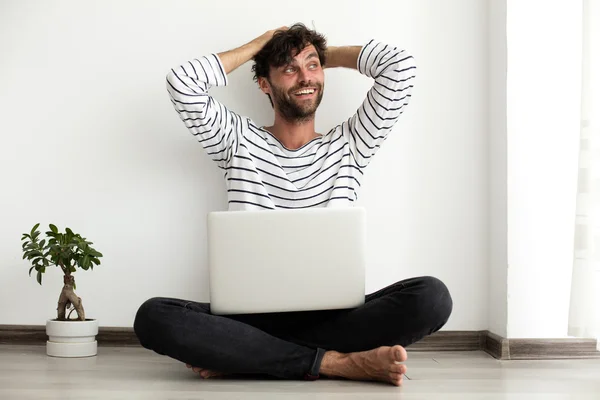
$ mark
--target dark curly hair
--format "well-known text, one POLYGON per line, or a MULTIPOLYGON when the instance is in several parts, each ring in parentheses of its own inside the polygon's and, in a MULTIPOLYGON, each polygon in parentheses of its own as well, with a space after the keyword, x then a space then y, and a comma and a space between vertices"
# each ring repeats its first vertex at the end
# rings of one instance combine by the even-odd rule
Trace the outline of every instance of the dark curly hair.
POLYGON ((326 62, 326 51, 327 45, 326 38, 322 35, 313 30, 309 29, 302 23, 296 23, 287 30, 276 32, 273 36, 253 58, 254 63, 252 67, 252 71, 254 75, 253 79, 257 82, 259 77, 269 78, 270 67, 280 67, 289 63, 299 53, 306 47, 312 44, 316 49, 321 65, 324 66, 326 62))

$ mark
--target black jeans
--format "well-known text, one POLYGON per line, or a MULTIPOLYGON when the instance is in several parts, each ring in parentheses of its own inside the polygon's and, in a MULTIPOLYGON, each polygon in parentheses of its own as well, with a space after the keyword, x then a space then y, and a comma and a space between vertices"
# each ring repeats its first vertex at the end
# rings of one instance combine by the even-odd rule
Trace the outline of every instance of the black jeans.
POLYGON ((286 379, 317 379, 324 352, 330 349, 345 353, 369 350, 382 346, 402 345, 407 346, 440 329, 447 322, 452 310, 452 300, 447 288, 440 280, 432 277, 420 277, 401 281, 367 296, 363 306, 354 309, 219 316, 210 314, 210 304, 167 298, 152 298, 143 303, 136 314, 134 325, 135 332, 144 347, 194 366, 224 373, 263 374, 286 379))

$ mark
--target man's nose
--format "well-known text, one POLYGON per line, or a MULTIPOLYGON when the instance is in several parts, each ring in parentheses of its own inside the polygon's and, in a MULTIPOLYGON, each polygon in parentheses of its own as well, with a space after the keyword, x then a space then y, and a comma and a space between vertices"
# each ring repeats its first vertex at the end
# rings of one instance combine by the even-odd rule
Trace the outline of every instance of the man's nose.
POLYGON ((303 68, 300 68, 298 76, 300 83, 308 83, 310 79, 309 71, 307 69, 303 68))

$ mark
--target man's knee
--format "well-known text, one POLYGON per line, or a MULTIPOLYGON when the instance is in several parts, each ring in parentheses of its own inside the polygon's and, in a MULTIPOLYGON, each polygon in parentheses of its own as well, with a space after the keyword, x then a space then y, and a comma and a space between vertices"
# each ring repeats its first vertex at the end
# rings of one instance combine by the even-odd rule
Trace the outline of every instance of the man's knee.
POLYGON ((153 325, 154 318, 157 314, 158 309, 162 303, 162 299, 155 297, 144 302, 139 308, 136 313, 133 326, 135 334, 143 347, 147 347, 151 346, 150 341, 151 332, 153 332, 155 327, 153 325))
POLYGON ((432 327, 436 330, 440 329, 448 320, 452 312, 453 306, 453 301, 447 286, 442 281, 437 278, 429 276, 421 277, 423 288, 424 301, 422 303, 428 308, 422 311, 428 313, 434 326, 432 327))

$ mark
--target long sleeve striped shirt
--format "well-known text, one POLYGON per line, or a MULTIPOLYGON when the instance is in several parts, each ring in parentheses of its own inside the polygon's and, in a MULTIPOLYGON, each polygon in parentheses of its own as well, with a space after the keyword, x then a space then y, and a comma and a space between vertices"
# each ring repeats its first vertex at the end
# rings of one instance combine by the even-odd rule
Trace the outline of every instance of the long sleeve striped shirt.
POLYGON ((190 61, 171 70, 167 75, 167 89, 174 107, 187 128, 198 140, 206 152, 223 171, 228 193, 229 210, 286 209, 351 206, 357 198, 365 168, 390 132, 410 100, 415 72, 414 58, 405 51, 386 44, 371 41, 362 47, 356 67, 360 73, 374 79, 373 85, 355 114, 323 135, 294 150, 287 149, 277 138, 248 118, 238 115, 210 96, 209 89, 214 86, 226 86, 228 82, 222 63, 217 54, 210 54, 190 61))

